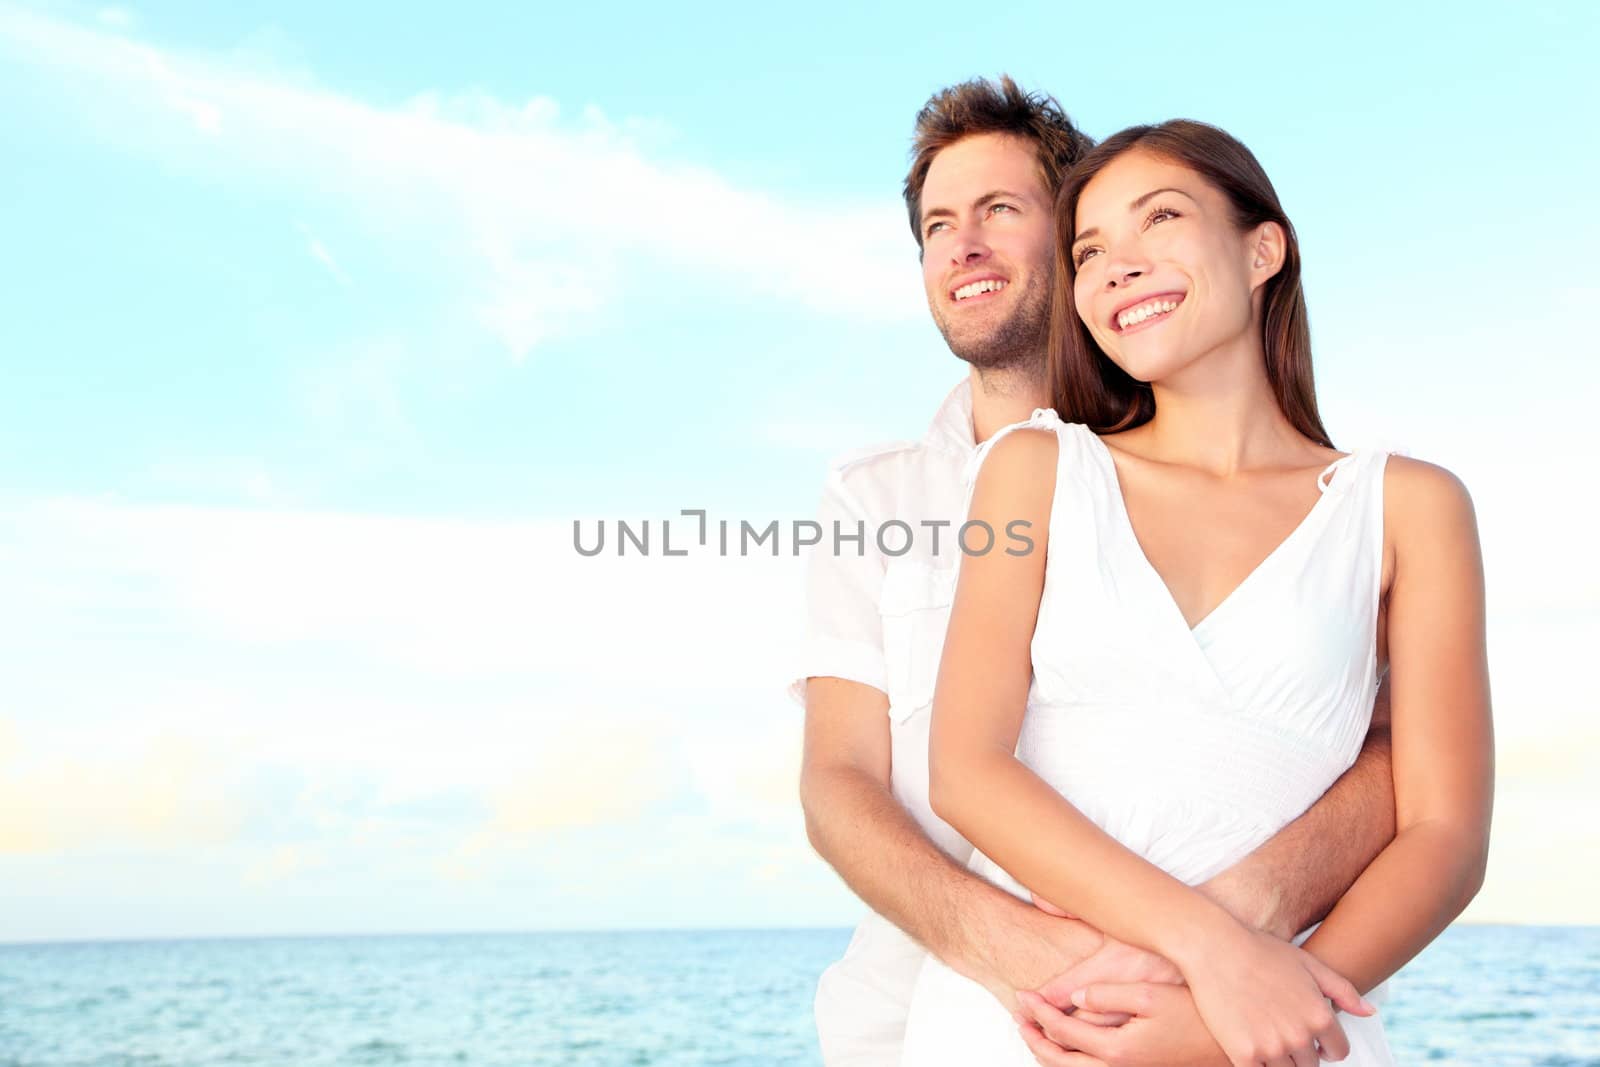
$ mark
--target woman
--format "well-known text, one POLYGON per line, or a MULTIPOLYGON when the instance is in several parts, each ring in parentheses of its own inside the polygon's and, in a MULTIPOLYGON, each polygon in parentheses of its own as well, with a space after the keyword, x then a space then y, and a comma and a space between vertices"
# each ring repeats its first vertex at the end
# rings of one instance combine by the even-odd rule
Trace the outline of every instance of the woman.
MULTIPOLYGON (((964 558, 933 707, 930 773, 933 808, 977 846, 973 866, 1002 886, 1067 908, 1112 937, 1170 960, 1225 1056, 1234 1064, 1392 1063, 1374 1010, 1359 996, 1395 972, 1456 917, 1482 884, 1493 782, 1481 560, 1471 502, 1459 481, 1437 466, 1375 451, 1336 452, 1317 415, 1296 237, 1263 170, 1245 147, 1213 126, 1180 120, 1118 133, 1084 157, 1058 200, 1057 289, 1049 357, 1054 406, 988 440, 976 458, 969 517, 998 529, 1018 518, 1045 532, 1040 551, 964 558), (1191 887, 1242 858, 1310 805, 1356 758, 1382 670, 1390 670, 1397 835, 1301 948, 1247 928, 1191 887)), ((1043 1043, 1046 1034, 1069 1046, 1082 1023, 1028 997, 1028 1015, 1013 1021, 985 991, 930 958, 919 981, 906 1036, 906 1065, 1032 1063, 1043 1043)))

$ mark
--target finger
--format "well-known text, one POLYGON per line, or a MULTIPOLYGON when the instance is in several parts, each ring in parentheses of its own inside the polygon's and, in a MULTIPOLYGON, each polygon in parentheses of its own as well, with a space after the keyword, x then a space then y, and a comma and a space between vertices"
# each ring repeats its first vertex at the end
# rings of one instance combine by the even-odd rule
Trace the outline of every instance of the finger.
POLYGON ((1365 1017, 1376 1013, 1377 1008, 1359 994, 1353 984, 1313 956, 1306 954, 1308 969, 1317 983, 1323 995, 1331 999, 1336 1007, 1353 1015, 1365 1017))
POLYGON ((1133 1017, 1129 1014, 1120 1012, 1111 1012, 1105 1013, 1078 1009, 1068 1013, 1074 1018, 1100 1027, 1114 1027, 1123 1025, 1133 1017))
POLYGON ((1292 1050, 1291 1061, 1295 1067, 1320 1067, 1320 1059, 1315 1049, 1308 1044, 1292 1050))
POLYGON ((1089 985, 1075 991, 1072 1002, 1081 1009, 1102 1012, 1117 1012, 1132 1015, 1149 1015, 1154 1008, 1160 995, 1176 988, 1155 983, 1113 983, 1103 982, 1089 985))
POLYGON ((1036 894, 1030 893, 1032 901, 1038 909, 1053 916, 1064 918, 1075 918, 1077 917, 1036 894))
POLYGON ((1041 1029, 1046 1037, 1061 1046, 1089 1053, 1104 1058, 1108 1055, 1110 1037, 1116 1030, 1087 1023, 1061 1012, 1032 992, 1020 992, 1017 997, 1022 1004, 1022 1014, 1041 1029))
POLYGON ((1107 1067, 1104 1061, 1082 1052, 1063 1049, 1044 1036, 1036 1025, 1029 1022, 1019 1027, 1022 1038, 1038 1063, 1045 1067, 1107 1067))
POLYGON ((1037 990, 1038 994, 1054 1006, 1063 1011, 1070 1012, 1073 1008, 1071 997, 1074 991, 1086 984, 1084 980, 1081 963, 1051 980, 1037 990))
POLYGON ((1343 1061, 1350 1054, 1350 1046, 1348 1038, 1338 1020, 1335 1018, 1325 1026, 1317 1030, 1315 1036, 1320 1048, 1320 1059, 1335 1062, 1343 1061))

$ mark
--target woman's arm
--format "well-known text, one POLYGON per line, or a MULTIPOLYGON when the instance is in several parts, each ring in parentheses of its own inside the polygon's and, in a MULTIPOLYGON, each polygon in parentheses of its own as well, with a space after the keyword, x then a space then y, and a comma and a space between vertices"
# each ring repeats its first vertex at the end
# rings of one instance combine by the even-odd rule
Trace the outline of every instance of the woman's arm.
POLYGON ((986 554, 964 556, 936 685, 930 743, 930 800, 937 813, 1036 894, 1065 907, 1108 935, 1166 956, 1183 973, 1207 1026, 1236 1063, 1287 1062, 1286 1052, 1311 1053, 1313 1039, 1334 1054, 1347 1046, 1324 995, 1353 1013, 1370 1013, 1350 984, 1297 948, 1242 926, 1217 904, 1128 849, 1093 823, 1014 756, 1032 672, 1030 648, 1043 588, 1059 444, 1054 432, 1023 429, 994 442, 977 478, 969 517, 999 531, 1018 519, 1029 522, 1037 547, 1020 557, 996 547, 986 554))
POLYGON ((1029 522, 1036 548, 1021 557, 1007 554, 1000 540, 988 554, 964 556, 942 655, 932 713, 930 752, 930 798, 933 809, 982 851, 1042 897, 1060 904, 1107 934, 1172 958, 1194 932, 1228 917, 1221 907, 1115 841, 1014 756, 1032 673, 1030 647, 1042 594, 1059 443, 1052 430, 1020 429, 995 442, 979 473, 969 517, 1000 531, 1017 518, 1029 522))
POLYGON ((1303 946, 1366 991, 1394 973, 1458 916, 1481 886, 1486 866, 1493 786, 1493 746, 1486 648, 1483 566, 1473 506, 1464 486, 1449 471, 1415 460, 1391 456, 1385 478, 1385 517, 1392 554, 1386 624, 1392 693, 1391 726, 1397 833, 1303 946))

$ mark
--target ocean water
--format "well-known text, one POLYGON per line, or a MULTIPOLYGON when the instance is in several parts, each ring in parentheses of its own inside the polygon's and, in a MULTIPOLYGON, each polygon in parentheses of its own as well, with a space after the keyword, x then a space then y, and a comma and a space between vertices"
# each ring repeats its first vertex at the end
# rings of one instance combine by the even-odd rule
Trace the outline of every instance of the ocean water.
MULTIPOLYGON (((192 1067, 215 1064, 314 1067, 321 1065, 740 1065, 819 1064, 809 1008, 816 975, 846 947, 848 930, 559 933, 0 945, 0 1067, 192 1067)), ((1453 927, 1394 980, 1384 1013, 1400 1064, 1600 1067, 1600 928, 1459 927, 1453 927)))

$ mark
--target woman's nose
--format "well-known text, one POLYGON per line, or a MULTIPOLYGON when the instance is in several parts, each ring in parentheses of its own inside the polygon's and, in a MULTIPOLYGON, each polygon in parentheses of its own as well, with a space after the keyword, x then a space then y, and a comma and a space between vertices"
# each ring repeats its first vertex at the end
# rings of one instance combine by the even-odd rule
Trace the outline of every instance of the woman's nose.
POLYGON ((1111 270, 1106 284, 1108 289, 1114 289, 1127 286, 1144 273, 1143 269, 1130 265, 1114 265, 1115 269, 1111 270))

